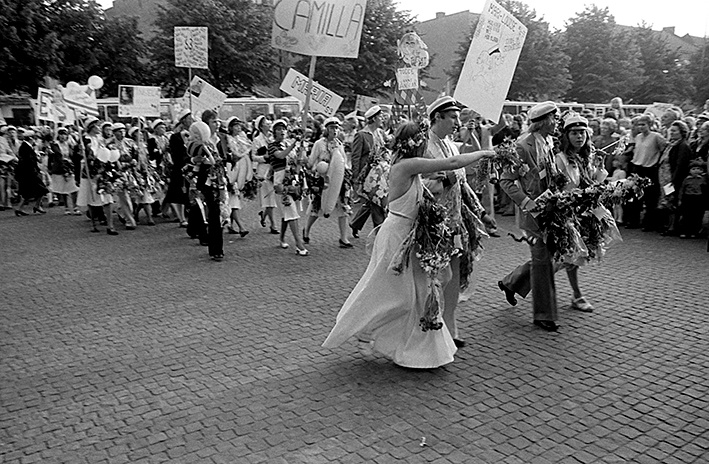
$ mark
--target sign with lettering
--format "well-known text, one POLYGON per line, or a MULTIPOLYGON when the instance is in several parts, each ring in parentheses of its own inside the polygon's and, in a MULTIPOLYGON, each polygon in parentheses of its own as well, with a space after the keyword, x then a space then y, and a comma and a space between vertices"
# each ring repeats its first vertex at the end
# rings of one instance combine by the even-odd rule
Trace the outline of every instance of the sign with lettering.
POLYGON ((74 84, 73 86, 71 81, 66 87, 59 86, 63 100, 66 106, 71 111, 75 111, 77 115, 93 116, 98 117, 99 115, 98 106, 94 90, 87 85, 82 85, 74 84))
POLYGON ((405 90, 418 89, 419 85, 418 73, 418 69, 413 67, 408 67, 404 68, 400 68, 396 70, 396 75, 398 87, 399 90, 405 90))
POLYGON ((181 67, 208 69, 208 27, 174 27, 174 35, 175 67, 181 67))
POLYGON ((161 91, 160 87, 152 86, 139 86, 119 85, 119 90, 118 115, 122 117, 137 117, 141 116, 150 117, 160 117, 160 103, 161 91))
MULTIPOLYGON (((331 91, 315 82, 313 82, 310 103, 310 108, 313 113, 321 113, 329 117, 334 116, 342 102, 343 98, 331 91)), ((308 77, 291 68, 285 77, 279 89, 303 102, 306 100, 308 83, 308 77)))
POLYGON ((185 96, 187 108, 189 105, 189 99, 191 94, 191 106, 193 115, 197 118, 206 110, 210 109, 218 112, 228 96, 198 76, 194 76, 191 82, 189 91, 185 96))
POLYGON ((495 121, 499 120, 503 105, 508 92, 527 33, 527 28, 494 0, 487 0, 478 22, 471 44, 453 96, 457 100, 465 104, 486 118, 495 121))
POLYGON ((356 97, 355 110, 359 112, 364 113, 370 108, 374 106, 379 104, 379 99, 374 97, 362 95, 357 95, 356 97))
POLYGON ((357 58, 364 19, 366 4, 366 0, 275 0, 272 33, 272 47, 286 51, 311 56, 322 56, 352 58, 357 58))

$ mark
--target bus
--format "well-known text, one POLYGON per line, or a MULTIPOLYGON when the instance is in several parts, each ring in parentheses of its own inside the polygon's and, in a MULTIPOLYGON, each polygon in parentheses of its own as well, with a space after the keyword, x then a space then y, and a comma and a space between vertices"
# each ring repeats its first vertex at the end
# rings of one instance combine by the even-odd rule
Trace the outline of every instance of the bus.
MULTIPOLYGON (((218 113, 220 119, 225 120, 232 116, 236 116, 243 121, 250 122, 262 115, 270 115, 276 119, 294 117, 299 115, 302 110, 302 103, 294 97, 274 98, 249 97, 227 98, 218 113)), ((129 123, 133 117, 119 117, 118 112, 118 97, 97 99, 99 110, 99 118, 108 121, 129 123)), ((160 104, 160 118, 167 121, 174 121, 182 101, 182 98, 162 98, 160 104)))
MULTIPOLYGON (((580 103, 571 103, 555 102, 559 109, 560 113, 571 110, 580 113, 584 110, 589 110, 593 112, 594 117, 602 118, 605 113, 610 109, 610 104, 580 103)), ((529 111, 531 107, 537 104, 537 102, 527 102, 505 101, 503 108, 503 113, 508 113, 514 115, 529 111)), ((635 115, 644 113, 652 105, 642 104, 623 104, 623 108, 626 116, 631 117, 635 115)))

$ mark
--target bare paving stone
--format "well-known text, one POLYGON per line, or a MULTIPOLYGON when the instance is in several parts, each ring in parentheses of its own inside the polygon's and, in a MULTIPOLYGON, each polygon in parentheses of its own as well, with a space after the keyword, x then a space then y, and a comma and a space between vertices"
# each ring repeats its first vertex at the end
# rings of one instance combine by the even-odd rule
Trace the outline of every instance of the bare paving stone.
MULTIPOLYGON (((486 240, 485 256, 477 264, 473 297, 458 307, 461 335, 468 343, 449 366, 422 372, 400 369, 379 356, 361 354, 354 341, 332 351, 321 348, 340 307, 368 264, 365 229, 352 250, 338 249, 336 221, 320 219, 311 232, 310 256, 303 258, 279 248, 276 240, 257 224, 256 205, 248 204, 243 214, 251 234, 243 239, 225 235, 225 261, 210 262, 206 251, 170 221, 117 235, 90 234, 88 221, 51 208, 45 216, 16 217, 10 212, 0 212, 0 379, 0 462, 134 463, 139 462, 203 463, 546 463, 709 462, 709 394, 709 326, 706 242, 663 237, 634 230, 621 230, 625 241, 610 250, 605 262, 580 269, 581 287, 597 309, 591 315, 570 310, 571 291, 563 272, 556 276, 561 328, 557 334, 542 333, 532 325, 530 300, 509 308, 495 283, 529 256, 527 248, 506 237, 486 240)), ((499 218, 502 230, 514 230, 512 218, 499 218)))

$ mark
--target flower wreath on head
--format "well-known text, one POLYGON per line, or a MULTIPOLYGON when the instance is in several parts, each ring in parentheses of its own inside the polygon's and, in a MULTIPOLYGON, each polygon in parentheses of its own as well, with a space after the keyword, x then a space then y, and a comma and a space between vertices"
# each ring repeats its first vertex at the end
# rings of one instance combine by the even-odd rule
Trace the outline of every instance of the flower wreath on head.
POLYGON ((407 154, 416 150, 417 149, 428 140, 428 133, 430 126, 428 119, 421 119, 419 122, 419 130, 411 136, 404 139, 397 140, 392 147, 392 150, 396 153, 407 154))

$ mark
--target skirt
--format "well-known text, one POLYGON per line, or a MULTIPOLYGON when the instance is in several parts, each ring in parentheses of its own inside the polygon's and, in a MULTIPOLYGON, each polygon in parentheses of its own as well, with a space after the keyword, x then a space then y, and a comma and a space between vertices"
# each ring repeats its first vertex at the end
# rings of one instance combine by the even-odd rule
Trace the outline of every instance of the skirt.
POLYGON ((78 207, 85 208, 89 206, 103 206, 114 202, 112 195, 107 193, 101 194, 97 194, 97 183, 93 180, 89 183, 88 179, 81 178, 76 204, 78 207))
POLYGON ((75 193, 79 191, 79 189, 76 185, 75 179, 73 174, 66 177, 64 175, 60 175, 53 174, 51 177, 51 189, 53 193, 58 194, 71 194, 75 193))

